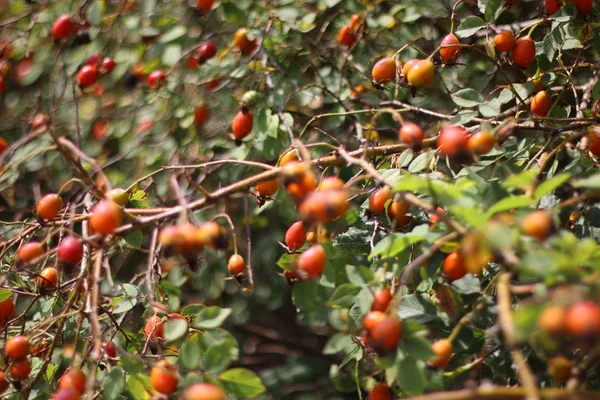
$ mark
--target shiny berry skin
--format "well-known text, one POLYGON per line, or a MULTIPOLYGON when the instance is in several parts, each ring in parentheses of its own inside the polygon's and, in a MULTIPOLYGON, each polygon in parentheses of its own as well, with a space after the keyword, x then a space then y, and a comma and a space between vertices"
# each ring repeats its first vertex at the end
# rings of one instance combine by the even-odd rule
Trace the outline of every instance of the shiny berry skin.
POLYGON ((306 234, 307 234, 305 226, 302 221, 298 221, 291 225, 286 232, 285 236, 285 240, 286 244, 290 251, 299 250, 306 242, 306 234))
POLYGON ((148 318, 145 326, 144 331, 146 338, 150 338, 149 340, 154 343, 163 339, 164 337, 164 326, 161 318, 155 315, 148 318))
POLYGON ((28 354, 29 350, 29 341, 24 335, 18 335, 11 338, 6 342, 5 347, 5 355, 10 358, 15 359, 21 359, 25 358, 28 354))
POLYGON ((403 64, 402 69, 402 73, 406 78, 410 70, 413 67, 421 61, 420 59, 411 59, 403 64))
POLYGON ((388 386, 382 383, 377 383, 373 388, 370 394, 369 400, 391 400, 391 394, 388 386))
POLYGON ((386 187, 382 187, 372 194, 369 199, 369 211, 374 215, 379 215, 385 213, 386 209, 385 208, 386 202, 392 198, 392 192, 390 188, 386 187))
POLYGON ((554 231, 554 223, 552 214, 544 210, 537 210, 532 212, 523 219, 521 223, 521 228, 524 234, 535 238, 539 240, 544 240, 550 236, 554 231))
POLYGON ((579 13, 585 14, 589 14, 592 11, 593 7, 593 0, 568 0, 571 1, 576 4, 575 5, 579 13))
POLYGON ((102 344, 102 348, 107 357, 114 358, 118 355, 117 354, 116 347, 112 341, 103 341, 102 344))
POLYGON ((449 126, 444 128, 440 131, 437 143, 440 154, 453 158, 463 155, 467 152, 468 146, 468 134, 464 128, 457 126, 449 126))
POLYGON ((228 247, 228 235, 226 229, 217 223, 213 221, 207 222, 200 225, 197 230, 197 234, 201 239, 204 245, 210 247, 218 249, 224 249, 228 247))
POLYGON ((376 62, 372 69, 372 77, 375 82, 379 84, 384 84, 389 82, 395 79, 396 75, 396 63, 394 59, 390 57, 386 57, 376 62))
POLYGON ((322 273, 326 266, 327 256, 324 247, 321 245, 315 245, 305 250, 300 256, 297 261, 296 268, 310 277, 319 277, 322 273))
POLYGON ((391 201, 387 211, 387 214, 392 224, 397 228, 402 227, 406 225, 410 222, 410 216, 407 215, 409 204, 402 200, 391 201))
POLYGON ((545 3, 546 8, 548 15, 551 15, 557 12, 562 6, 562 0, 546 0, 545 3))
POLYGON ((335 219, 343 215, 348 210, 348 193, 344 190, 329 190, 323 191, 319 190, 309 194, 298 208, 298 213, 304 221, 317 222, 327 222, 335 219))
POLYGON ((251 111, 243 112, 244 111, 239 111, 234 118, 232 122, 232 131, 234 135, 237 139, 242 139, 248 135, 252 131, 253 125, 253 116, 251 111))
POLYGON ((470 136, 468 142, 468 150, 477 155, 482 155, 486 154, 492 150, 495 144, 495 140, 494 136, 490 133, 486 131, 478 131, 470 136))
POLYGON ((432 61, 428 60, 421 60, 416 64, 409 70, 407 75, 407 79, 409 83, 417 88, 425 88, 430 86, 433 80, 435 73, 435 67, 432 61))
POLYGON ((2 371, 0 371, 0 395, 4 393, 9 387, 10 386, 10 382, 7 377, 6 373, 2 371))
POLYGON ((105 196, 107 200, 111 200, 121 206, 125 206, 128 204, 129 200, 129 195, 127 191, 121 188, 113 188, 105 193, 105 196))
POLYGON ((371 306, 371 311, 379 311, 383 312, 386 311, 392 299, 392 295, 389 288, 384 288, 379 290, 374 293, 374 299, 371 306))
POLYGON ((14 303, 13 303, 11 298, 8 298, 1 302, 0 303, 0 325, 4 324, 6 322, 14 317, 15 309, 14 303))
POLYGON ((72 266, 79 264, 83 257, 83 245, 76 237, 72 236, 67 236, 59 244, 57 252, 57 256, 59 260, 72 266))
POLYGON ((30 375, 32 367, 30 361, 27 359, 22 359, 13 362, 10 368, 10 373, 14 380, 21 381, 26 380, 30 375))
POLYGON ((234 276, 236 276, 242 274, 245 270, 246 266, 243 257, 237 254, 233 254, 229 259, 228 262, 227 267, 230 273, 234 276))
MULTIPOLYGON (((0 155, 5 152, 8 147, 9 147, 8 144, 4 138, 0 137, 0 155)), ((1 78, 0 80, 1 82, 1 78)))
POLYGON ((320 183, 317 190, 325 191, 328 190, 340 190, 344 188, 344 182, 339 178, 335 176, 329 176, 324 178, 323 178, 320 183))
POLYGON ((80 369, 76 368, 71 368, 66 371, 64 375, 60 378, 59 383, 59 388, 65 390, 70 389, 81 395, 85 392, 86 381, 86 377, 84 373, 80 369))
POLYGON ((4 93, 6 89, 5 79, 3 75, 0 75, 0 93, 4 93))
POLYGON ((382 321, 376 324, 371 331, 369 338, 374 347, 386 351, 392 350, 396 347, 402 336, 402 329, 399 319, 393 316, 385 316, 382 321))
POLYGON ((447 339, 440 339, 433 343, 431 349, 436 354, 436 358, 428 361, 428 365, 433 368, 441 368, 446 366, 451 357, 453 349, 452 342, 447 339))
POLYGON ((337 39, 338 43, 344 45, 348 47, 350 47, 356 42, 357 38, 353 30, 350 26, 342 26, 338 32, 337 39))
POLYGON ((505 53, 509 52, 514 48, 515 42, 515 38, 514 34, 510 31, 500 31, 494 38, 494 44, 497 50, 501 52, 505 52, 505 53))
POLYGON ((594 131, 590 131, 590 132, 587 136, 589 143, 589 150, 595 155, 600 157, 600 136, 595 133, 594 131))
POLYGON ((58 390, 52 395, 51 400, 79 400, 80 398, 80 394, 78 394, 75 390, 68 388, 70 389, 60 389, 58 390))
POLYGON ((399 136, 403 143, 412 147, 417 147, 421 146, 423 142, 424 134, 423 130, 416 124, 412 122, 408 122, 403 124, 399 131, 399 136))
POLYGON ((44 251, 42 244, 36 241, 32 241, 25 244, 21 246, 17 252, 16 257, 20 262, 28 263, 38 258, 43 255, 44 251))
POLYGON ((43 287, 47 290, 55 290, 58 285, 58 271, 53 267, 46 267, 41 271, 39 275, 38 280, 39 285, 43 287))
POLYGON ((51 30, 52 35, 55 40, 59 40, 64 39, 70 36, 74 31, 74 25, 70 16, 65 14, 57 18, 53 24, 51 30))
POLYGON ((600 334, 600 307, 597 305, 589 301, 581 301, 570 306, 567 311, 565 318, 565 331, 574 337, 579 338, 597 338, 600 334))
POLYGON ((84 65, 88 66, 98 66, 101 62, 102 57, 103 57, 102 53, 95 53, 89 57, 84 63, 84 65))
POLYGON ((298 162, 299 160, 296 150, 292 149, 282 154, 280 157, 278 165, 281 167, 285 167, 284 166, 293 162, 298 162))
POLYGON ((105 57, 102 61, 100 65, 99 71, 103 74, 107 74, 111 73, 114 69, 116 65, 115 61, 111 58, 109 57, 105 57))
POLYGON ((461 255, 460 252, 456 251, 448 255, 444 261, 442 268, 444 273, 450 282, 460 279, 465 276, 467 272, 464 260, 461 255))
POLYGON ((208 119, 210 115, 210 111, 206 105, 204 105, 197 107, 194 111, 194 125, 199 126, 201 126, 205 124, 208 119))
MULTIPOLYGON (((447 64, 455 62, 462 52, 462 48, 459 46, 453 46, 451 47, 444 47, 439 50, 443 62, 447 64)), ((460 42, 454 34, 450 33, 444 37, 441 43, 441 46, 456 45, 460 44, 460 42)))
POLYGON ((549 92, 545 91, 541 91, 536 93, 532 100, 531 105, 531 111, 534 115, 542 117, 546 117, 551 108, 553 103, 552 98, 549 92))
POLYGON ((218 387, 214 385, 207 383, 197 383, 190 386, 184 390, 183 395, 183 400, 226 400, 226 395, 224 391, 218 387))
POLYGON ((548 335, 557 336, 564 332, 565 324, 565 318, 567 313, 567 309, 560 305, 552 305, 545 308, 538 318, 537 325, 540 330, 548 334, 548 335))
POLYGON ((205 11, 209 11, 212 9, 214 2, 214 0, 197 0, 196 7, 201 10, 205 11))
POLYGON ((217 51, 217 47, 215 43, 211 41, 206 41, 208 42, 203 43, 199 49, 199 55, 202 59, 206 60, 210 59, 216 55, 217 51))
POLYGON ((49 123, 50 125, 50 119, 48 115, 44 113, 37 113, 32 120, 31 125, 31 130, 36 131, 43 128, 47 130, 49 123))
POLYGON ((57 217, 63 205, 63 201, 61 197, 56 194, 51 193, 46 195, 39 200, 36 206, 37 215, 41 218, 45 220, 51 220, 57 217))
POLYGON ((97 67, 95 66, 86 65, 81 68, 77 75, 77 79, 79 86, 83 88, 91 86, 95 84, 98 80, 99 74, 97 67))
POLYGON ((512 53, 512 59, 515 65, 519 67, 524 69, 528 67, 534 63, 536 50, 535 43, 531 37, 527 36, 518 39, 515 43, 512 53))
POLYGON ((384 313, 380 311, 372 311, 368 313, 367 313, 363 319, 362 323, 363 327, 366 331, 370 333, 374 328, 376 326, 386 317, 384 313))
POLYGON ((235 46, 239 48, 242 54, 247 54, 253 51, 257 44, 256 38, 251 40, 248 37, 248 32, 247 28, 240 28, 235 32, 233 41, 235 46))
POLYGON ((174 393, 177 389, 178 380, 177 371, 176 367, 163 360, 161 360, 152 368, 150 376, 152 385, 156 391, 163 394, 167 394, 174 393))
POLYGON ((549 375, 557 381, 563 383, 567 381, 571 376, 572 371, 575 364, 574 362, 563 356, 557 356, 548 360, 548 366, 547 371, 549 375))
POLYGON ((113 234, 121 224, 122 220, 121 210, 118 204, 111 200, 101 200, 91 210, 92 214, 89 218, 89 224, 93 231, 105 235, 113 234))
POLYGON ((147 78, 147 84, 149 88, 153 89, 157 89, 162 87, 166 81, 166 73, 162 70, 157 70, 150 73, 147 78))
POLYGON ((283 178, 285 187, 289 194, 297 200, 300 200, 306 197, 318 187, 317 179, 315 175, 305 163, 297 162, 290 162, 283 169, 283 178))
POLYGON ((255 188, 259 195, 265 197, 269 197, 275 194, 277 191, 279 187, 279 180, 277 179, 273 179, 271 180, 265 181, 258 184, 257 184, 255 188))

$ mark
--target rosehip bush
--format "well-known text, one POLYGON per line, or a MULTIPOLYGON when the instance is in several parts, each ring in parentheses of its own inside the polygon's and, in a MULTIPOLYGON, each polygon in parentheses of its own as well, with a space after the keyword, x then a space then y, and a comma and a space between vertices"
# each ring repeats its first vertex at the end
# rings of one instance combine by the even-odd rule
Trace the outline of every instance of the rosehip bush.
POLYGON ((597 1, 405 0, 210 1, 104 0, 64 1, 0 0, 0 393, 2 399, 267 400, 342 399, 600 399, 600 55, 600 5, 597 1))

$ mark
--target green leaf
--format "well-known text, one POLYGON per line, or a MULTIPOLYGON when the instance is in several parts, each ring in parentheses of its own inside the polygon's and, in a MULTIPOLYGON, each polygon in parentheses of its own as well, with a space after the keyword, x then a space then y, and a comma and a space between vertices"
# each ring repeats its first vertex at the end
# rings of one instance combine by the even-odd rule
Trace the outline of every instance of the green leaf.
POLYGON ((12 292, 8 290, 0 290, 0 302, 4 301, 12 296, 12 292))
POLYGON ((288 254, 286 253, 281 256, 277 262, 277 265, 281 268, 285 270, 293 270, 297 259, 298 259, 299 255, 297 254, 288 254))
POLYGON ((124 370, 126 372, 129 374, 135 374, 141 372, 145 367, 141 361, 135 357, 126 354, 122 354, 120 358, 121 363, 124 370))
POLYGON ((418 361, 414 358, 410 356, 407 356, 399 360, 397 368, 398 368, 398 383, 404 394, 412 396, 422 394, 424 391, 426 383, 425 370, 425 363, 422 361, 418 361))
POLYGON ((349 282, 359 286, 365 285, 374 279, 374 274, 368 267, 360 266, 346 265, 345 270, 346 268, 346 272, 349 282))
POLYGON ((477 111, 469 110, 463 110, 454 115, 454 116, 450 121, 451 124, 458 125, 464 125, 472 121, 474 119, 473 118, 477 117, 478 113, 477 111))
POLYGON ((354 304, 355 298, 361 288, 351 283, 341 284, 343 285, 338 286, 329 300, 329 303, 331 306, 343 308, 350 308, 354 304))
POLYGON ((169 45, 164 49, 162 56, 162 63, 168 66, 173 66, 177 64, 180 59, 182 55, 182 49, 181 45, 169 45))
POLYGON ((451 96, 453 100, 458 106, 468 108, 478 106, 483 100, 482 94, 473 89, 467 88, 468 89, 463 89, 456 92, 451 96))
POLYGON ((164 331, 164 338, 166 342, 172 342, 177 340, 184 336, 188 333, 188 325, 187 321, 179 318, 169 319, 165 324, 164 331))
POLYGON ((136 374, 138 375, 130 375, 127 381, 127 386, 128 390, 135 400, 149 400, 151 397, 149 391, 147 390, 149 383, 149 377, 142 375, 136 374))
POLYGON ((415 294, 403 296, 398 314, 401 320, 410 320, 423 323, 438 319, 437 310, 434 304, 428 299, 421 295, 415 294))
POLYGON ((245 399, 255 397, 265 392, 266 389, 261 380, 254 372, 241 368, 236 368, 227 371, 220 375, 219 379, 225 387, 228 393, 240 399, 245 399))
POLYGON ((195 320, 194 327, 201 329, 214 329, 220 327, 228 316, 231 314, 231 309, 222 309, 217 306, 212 306, 204 309, 199 312, 195 320))
POLYGON ((217 343, 213 343, 206 352, 203 359, 203 366, 206 371, 213 374, 217 374, 223 371, 228 367, 232 360, 232 347, 236 344, 230 341, 223 340, 217 343))
POLYGON ((504 0, 479 0, 481 9, 481 4, 485 4, 485 10, 484 12, 486 21, 490 22, 494 22, 500 15, 502 13, 504 4, 504 0))
POLYGON ((400 346, 400 349, 409 355, 417 359, 425 361, 429 360, 435 356, 435 354, 431 348, 431 343, 425 338, 421 335, 412 334, 410 335, 405 335, 402 339, 400 346))
POLYGON ((107 399, 112 400, 118 399, 125 388, 126 383, 125 376, 123 370, 119 367, 113 367, 102 384, 103 388, 103 394, 107 399))
POLYGON ((181 348, 179 359, 179 362, 186 368, 192 370, 197 368, 200 362, 202 354, 200 346, 196 337, 192 337, 185 341, 181 348))
POLYGON ((182 308, 181 313, 184 317, 189 317, 187 316, 195 317, 197 313, 198 313, 207 306, 200 304, 192 304, 182 308))
POLYGON ((489 118, 492 117, 496 117, 500 112, 502 104, 499 99, 495 98, 479 105, 478 109, 482 116, 489 118))
POLYGON ((56 365, 52 364, 48 364, 44 377, 45 378, 47 382, 52 383, 57 369, 56 365))
POLYGON ((429 167, 436 154, 436 150, 427 151, 422 153, 413 160, 409 166, 408 171, 412 173, 419 172, 429 167))
POLYGON ((380 255, 387 258, 392 257, 404 251, 409 246, 423 240, 425 235, 416 234, 412 233, 396 233, 386 237, 375 245, 369 256, 370 261, 374 257, 380 255))
POLYGON ((92 3, 87 12, 87 20, 94 26, 100 26, 102 22, 102 17, 103 13, 102 8, 102 2, 100 1, 96 1, 92 3))
POLYGON ((128 234, 123 238, 127 244, 128 244, 132 247, 138 249, 142 246, 144 237, 143 236, 142 232, 138 230, 137 230, 128 234))
POLYGON ((567 182, 571 179, 571 174, 564 173, 555 176, 550 179, 543 182, 535 189, 534 196, 535 200, 539 200, 545 195, 550 193, 563 184, 567 182))
POLYGON ((600 189, 600 173, 598 173, 588 177, 578 180, 573 183, 573 186, 577 188, 583 188, 600 189))
POLYGON ((182 37, 186 34, 187 30, 185 26, 181 25, 177 25, 159 37, 158 42, 161 43, 168 43, 176 40, 182 37))
POLYGON ((501 200, 488 209, 487 216, 490 217, 500 212, 508 211, 514 209, 519 208, 523 208, 531 206, 536 200, 526 196, 514 196, 512 197, 508 197, 501 200))
POLYGON ((471 36, 481 29, 485 27, 486 25, 485 21, 480 18, 476 16, 469 16, 463 20, 460 24, 455 33, 458 37, 462 38, 466 38, 471 36))

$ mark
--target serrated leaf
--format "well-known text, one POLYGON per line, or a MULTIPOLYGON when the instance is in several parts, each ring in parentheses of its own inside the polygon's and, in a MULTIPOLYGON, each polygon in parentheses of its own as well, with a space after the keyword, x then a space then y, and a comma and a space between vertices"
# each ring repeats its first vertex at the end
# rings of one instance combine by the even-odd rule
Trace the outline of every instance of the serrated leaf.
POLYGON ((409 166, 408 171, 412 173, 420 172, 420 171, 424 170, 429 167, 436 154, 436 150, 430 150, 432 151, 423 152, 413 160, 409 166))
POLYGON ((110 370, 103 383, 103 394, 107 399, 112 400, 118 399, 125 388, 126 383, 125 376, 123 370, 119 367, 115 367, 110 370))
POLYGON ((182 37, 186 34, 187 30, 186 26, 181 25, 177 25, 159 37, 158 42, 161 43, 168 43, 176 40, 182 37))
POLYGON ((199 366, 202 355, 200 345, 195 337, 191 337, 182 345, 180 353, 179 362, 186 368, 191 370, 195 369, 199 366))
POLYGON ((417 294, 413 294, 402 297, 402 301, 398 311, 398 315, 401 320, 410 320, 425 323, 438 319, 437 310, 434 304, 423 296, 417 294))
POLYGON ((478 106, 483 100, 482 94, 473 89, 467 88, 468 89, 463 89, 456 92, 452 94, 452 99, 458 106, 468 108, 478 106))
POLYGON ((469 16, 463 20, 460 24, 455 33, 458 37, 462 38, 466 38, 471 36, 481 29, 487 25, 484 20, 476 16, 469 16))
POLYGON ((170 319, 165 323, 164 332, 164 338, 167 343, 175 341, 186 335, 188 332, 188 325, 187 321, 179 318, 173 318, 175 319, 170 319))
POLYGON ((524 196, 514 196, 512 197, 508 197, 501 200, 488 209, 487 216, 490 217, 500 212, 508 211, 513 209, 520 208, 529 207, 536 201, 530 197, 524 196))
POLYGON ((96 1, 92 3, 87 12, 87 19, 90 23, 91 25, 96 26, 100 26, 102 22, 102 17, 103 13, 102 6, 103 1, 96 1))
POLYGON ((582 179, 578 180, 573 183, 573 186, 577 188, 584 188, 599 189, 600 187, 600 173, 598 173, 582 179))
POLYGON ((144 237, 141 231, 137 230, 130 233, 125 236, 124 237, 125 242, 131 246, 137 249, 139 249, 142 245, 144 237))
POLYGON ((0 302, 4 301, 12 296, 12 292, 8 290, 0 290, 0 302))
POLYGON ((541 199, 546 194, 550 193, 563 184, 567 182, 571 179, 571 175, 564 173, 555 176, 550 179, 543 182, 535 189, 534 194, 534 198, 537 200, 541 199))
POLYGON ((217 343, 213 343, 207 350, 204 356, 203 361, 204 370, 213 374, 217 374, 223 371, 228 367, 232 360, 231 351, 234 344, 230 341, 222 341, 217 343))
POLYGON ((231 313, 231 309, 226 308, 222 309, 217 306, 210 306, 212 307, 207 307, 198 313, 194 323, 194 327, 201 329, 214 329, 220 327, 225 320, 231 313))
POLYGON ((496 117, 500 112, 502 104, 501 103, 497 98, 495 98, 484 103, 480 104, 478 109, 482 116, 489 118, 492 117, 496 117))
POLYGON ((494 22, 498 18, 502 12, 504 8, 504 0, 479 0, 480 8, 483 3, 485 6, 483 10, 485 17, 486 21, 490 22, 494 22))
POLYGON ((344 308, 350 308, 354 304, 355 298, 358 293, 361 289, 360 287, 350 283, 339 285, 334 292, 328 302, 331 306, 335 307, 344 308))
POLYGON ((219 379, 223 384, 227 390, 228 393, 240 399, 245 399, 255 397, 265 392, 266 389, 260 378, 253 372, 242 368, 236 368, 227 371, 220 375, 219 379))
POLYGON ((409 233, 396 233, 386 237, 376 244, 368 258, 371 259, 376 256, 392 257, 404 251, 409 246, 423 240, 425 236, 424 235, 416 234, 411 232, 409 233))

